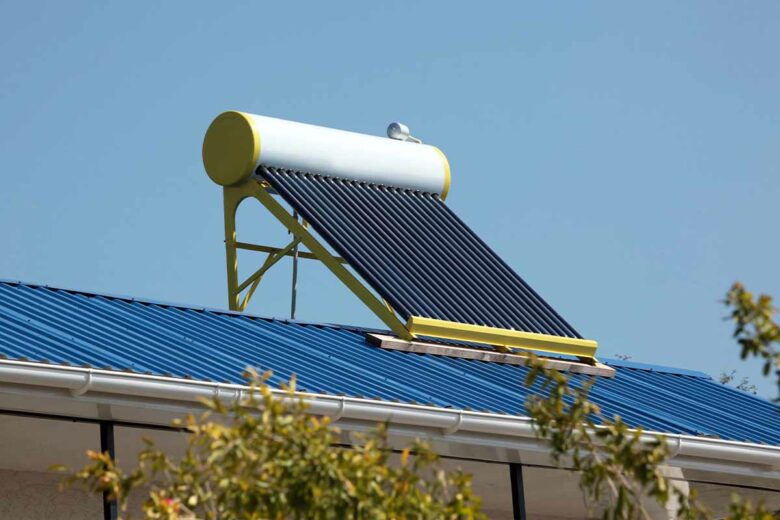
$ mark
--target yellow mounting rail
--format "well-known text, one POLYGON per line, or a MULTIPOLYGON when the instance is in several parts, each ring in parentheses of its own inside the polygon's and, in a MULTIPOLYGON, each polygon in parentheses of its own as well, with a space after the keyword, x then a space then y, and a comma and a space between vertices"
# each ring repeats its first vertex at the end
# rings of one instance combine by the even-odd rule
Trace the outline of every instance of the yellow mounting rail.
POLYGON ((415 316, 407 321, 406 328, 414 336, 430 336, 439 338, 480 343, 512 348, 518 348, 570 355, 584 358, 595 359, 595 354, 597 347, 597 342, 592 340, 564 337, 468 324, 415 316))
POLYGON ((331 254, 327 247, 308 231, 306 223, 298 220, 268 192, 268 186, 265 182, 254 179, 249 179, 238 185, 224 187, 225 244, 226 250, 229 308, 243 312, 266 272, 285 256, 291 255, 294 248, 300 244, 309 249, 298 253, 300 258, 319 260, 367 306, 397 337, 408 341, 420 336, 487 344, 509 349, 516 348, 571 355, 594 362, 597 345, 595 341, 466 324, 417 316, 410 317, 404 324, 390 305, 371 290, 350 270, 345 266, 345 260, 331 254), (295 237, 287 246, 279 248, 236 241, 236 214, 238 206, 245 198, 255 198, 295 237), (268 253, 265 261, 256 271, 243 281, 239 282, 237 253, 239 249, 268 253))

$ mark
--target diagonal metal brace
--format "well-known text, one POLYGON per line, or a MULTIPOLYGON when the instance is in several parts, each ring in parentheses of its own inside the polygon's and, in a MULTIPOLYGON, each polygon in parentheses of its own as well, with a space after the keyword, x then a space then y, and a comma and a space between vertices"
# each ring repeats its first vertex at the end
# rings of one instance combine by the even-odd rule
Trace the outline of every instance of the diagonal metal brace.
POLYGON ((302 243, 314 257, 320 261, 345 285, 397 336, 404 339, 410 339, 414 337, 392 309, 388 306, 369 289, 349 270, 344 265, 344 260, 331 254, 325 246, 315 237, 267 191, 267 184, 251 179, 238 186, 224 188, 225 238, 228 280, 229 305, 232 310, 243 310, 262 276, 270 267, 292 250, 298 243, 302 243), (296 239, 288 245, 275 253, 270 254, 263 266, 245 281, 239 285, 237 271, 237 249, 235 220, 236 210, 242 200, 249 197, 256 198, 296 239), (252 284, 244 300, 240 302, 240 292, 252 284))

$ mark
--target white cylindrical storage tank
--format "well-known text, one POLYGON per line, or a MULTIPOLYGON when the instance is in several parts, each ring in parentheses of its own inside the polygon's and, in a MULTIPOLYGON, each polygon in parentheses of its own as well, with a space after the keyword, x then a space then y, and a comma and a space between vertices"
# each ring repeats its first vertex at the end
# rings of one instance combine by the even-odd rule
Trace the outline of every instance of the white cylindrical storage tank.
POLYGON ((236 185, 250 177, 259 165, 276 167, 434 193, 446 198, 450 183, 450 167, 444 154, 434 146, 345 131, 229 110, 217 116, 207 130, 203 144, 203 162, 208 175, 215 182, 224 186, 236 185))

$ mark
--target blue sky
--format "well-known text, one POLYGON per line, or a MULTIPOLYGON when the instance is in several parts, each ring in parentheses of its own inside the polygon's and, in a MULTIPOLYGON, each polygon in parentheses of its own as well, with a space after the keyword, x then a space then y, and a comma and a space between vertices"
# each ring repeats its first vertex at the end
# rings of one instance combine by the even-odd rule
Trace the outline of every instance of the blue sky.
MULTIPOLYGON (((734 279, 780 297, 778 223, 780 132, 780 4, 773 2, 552 3, 376 2, 2 2, 0 22, 0 225, 3 231, 0 277, 218 307, 227 305, 220 189, 205 176, 200 159, 201 138, 214 115, 234 109, 380 135, 391 120, 405 121, 419 138, 443 148, 452 165, 453 182, 448 204, 584 335, 600 341, 600 356, 630 355, 632 360, 697 369, 714 374, 735 367, 771 396, 774 385, 761 380, 755 365, 740 363, 719 300, 734 279)), ((299 319, 372 325, 378 322, 319 265, 305 263, 300 278, 299 319)), ((269 274, 250 307, 251 313, 285 317, 289 312, 289 265, 269 274)), ((247 204, 240 210, 241 239, 280 244, 286 235, 257 205, 247 204)))

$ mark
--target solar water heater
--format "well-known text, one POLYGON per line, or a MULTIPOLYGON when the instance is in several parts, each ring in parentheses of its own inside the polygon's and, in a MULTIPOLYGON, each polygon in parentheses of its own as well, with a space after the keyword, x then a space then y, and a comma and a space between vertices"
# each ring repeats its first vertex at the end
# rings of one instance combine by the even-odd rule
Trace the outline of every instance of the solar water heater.
POLYGON ((442 342, 466 342, 497 347, 502 351, 520 349, 568 355, 595 362, 596 341, 584 338, 561 316, 444 203, 452 180, 447 157, 437 148, 414 139, 400 140, 344 131, 234 111, 220 114, 207 130, 203 146, 203 160, 208 176, 223 187, 229 304, 231 310, 244 310, 265 273, 282 258, 290 255, 322 261, 400 340, 415 341, 425 337, 442 342), (295 238, 284 248, 237 242, 235 217, 238 205, 246 198, 256 198, 295 238), (240 248, 267 253, 266 261, 244 281, 238 281, 237 252, 240 248))

